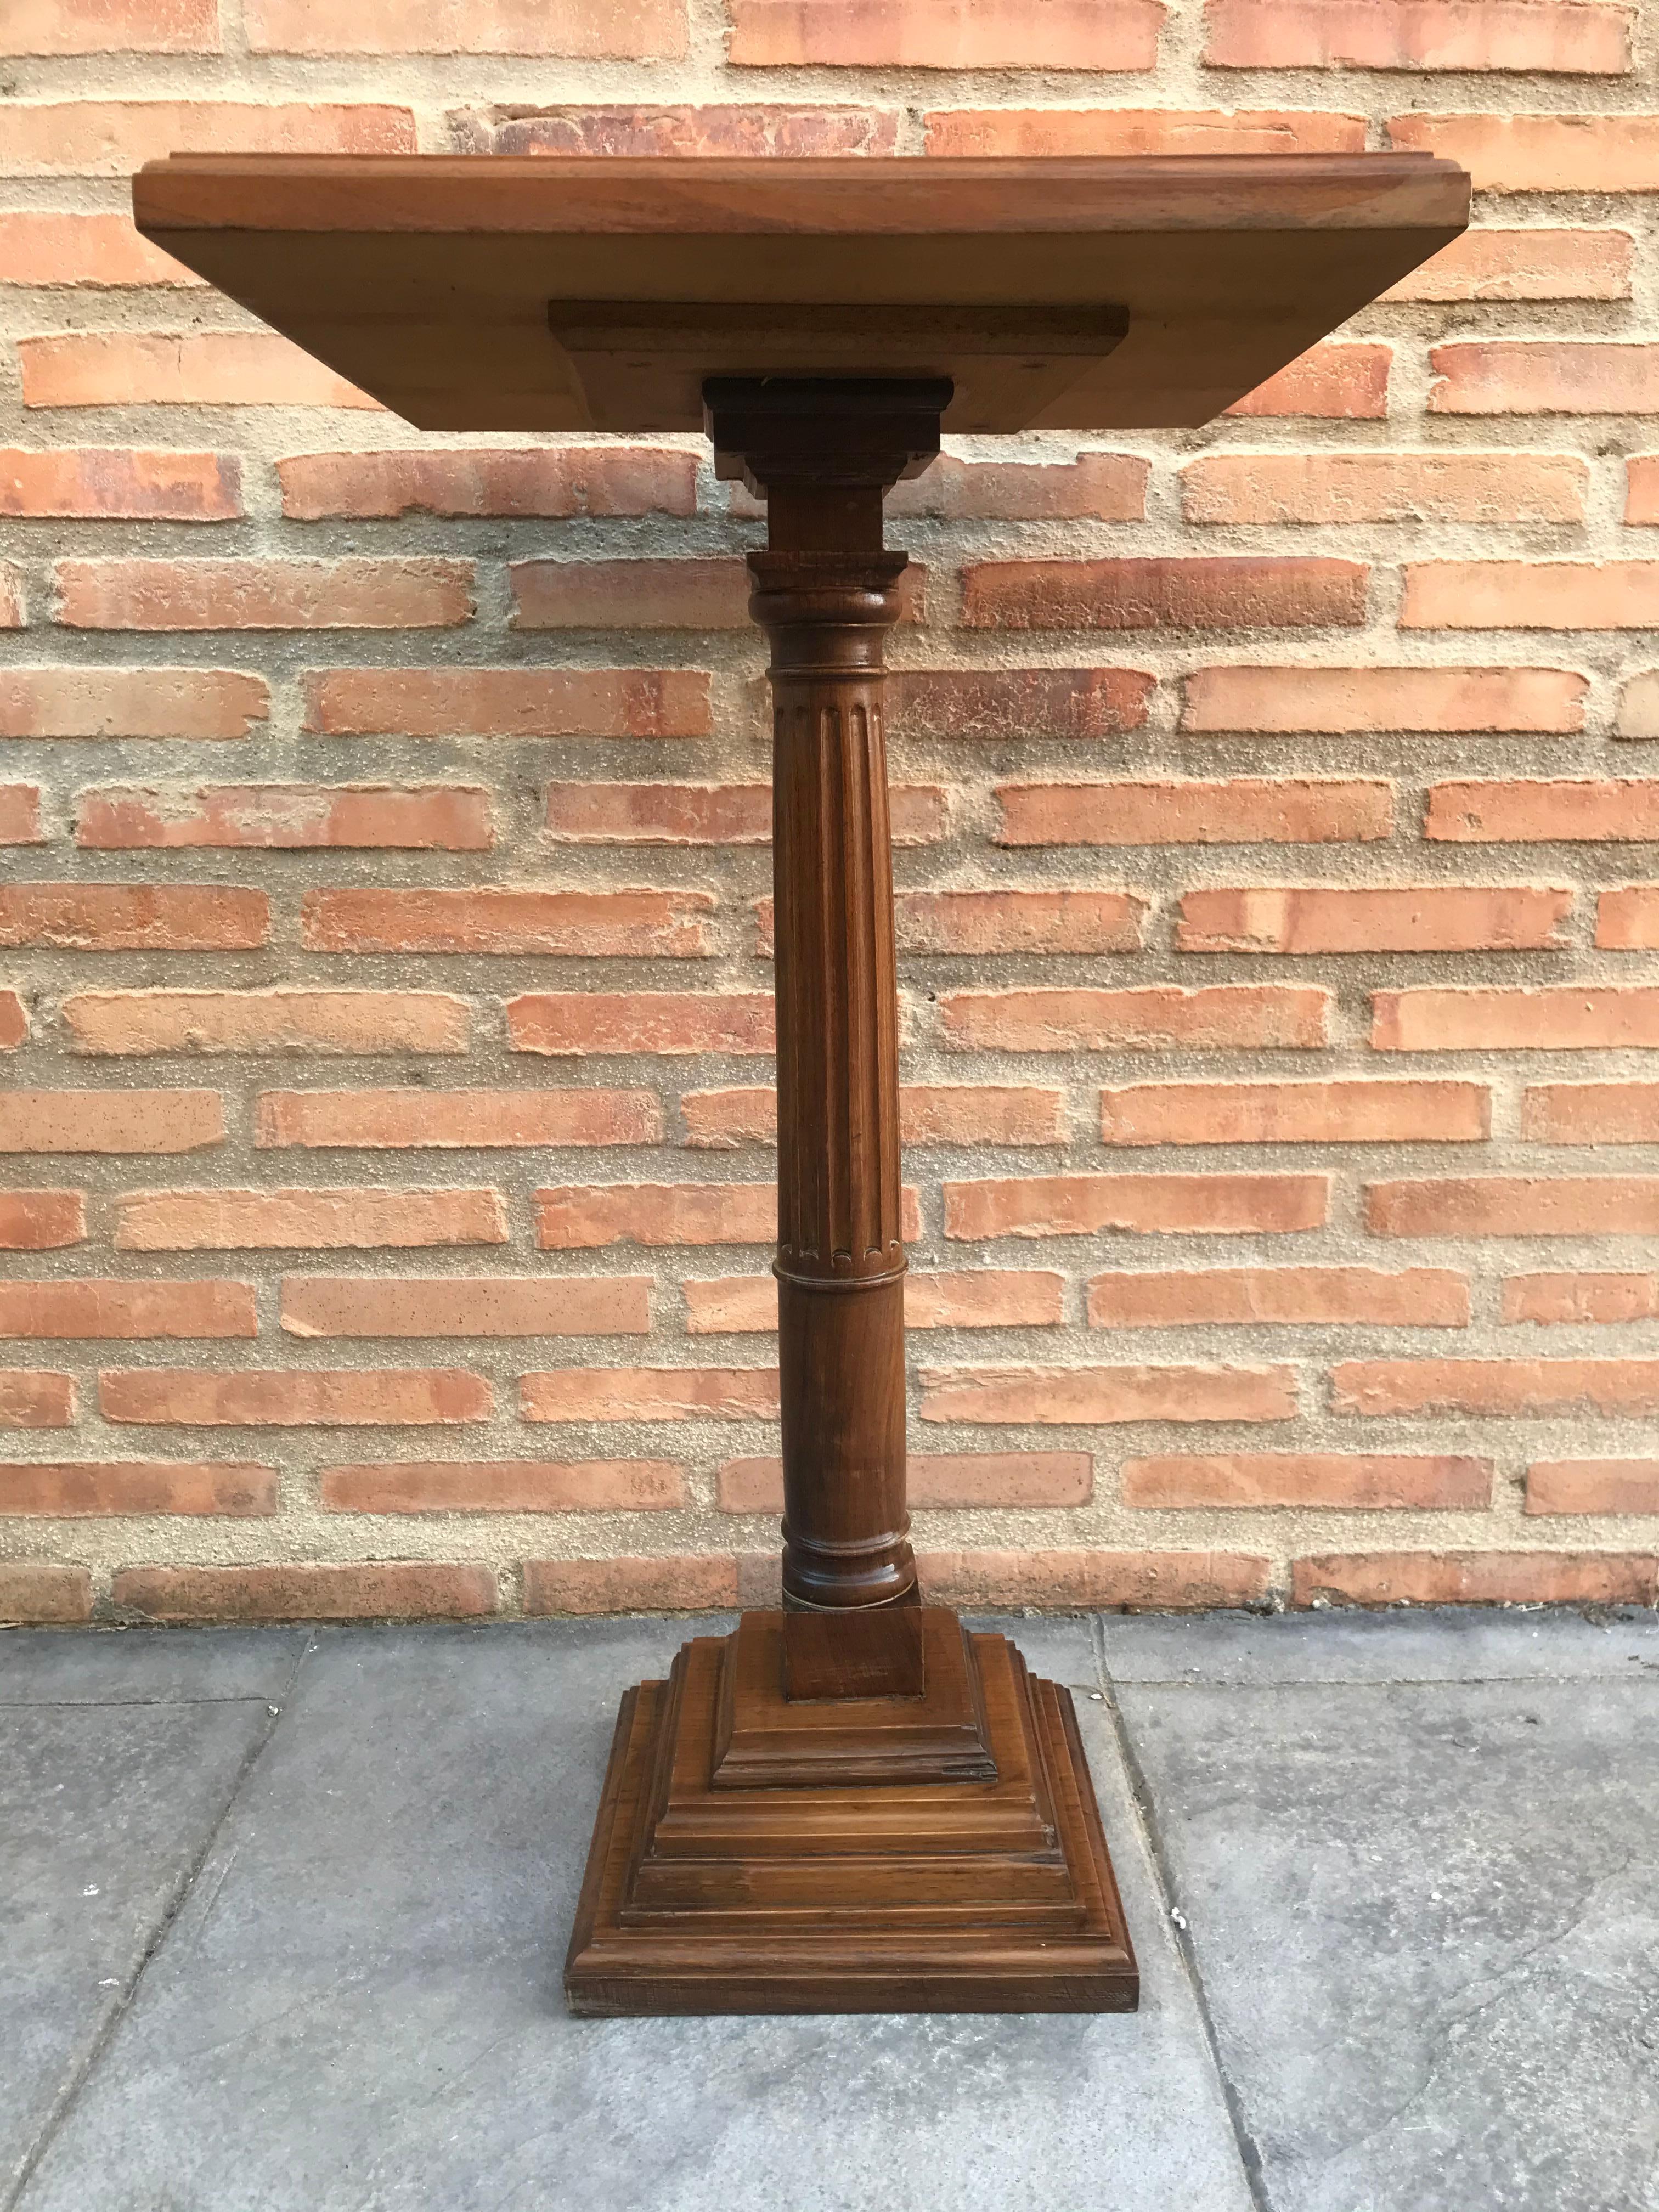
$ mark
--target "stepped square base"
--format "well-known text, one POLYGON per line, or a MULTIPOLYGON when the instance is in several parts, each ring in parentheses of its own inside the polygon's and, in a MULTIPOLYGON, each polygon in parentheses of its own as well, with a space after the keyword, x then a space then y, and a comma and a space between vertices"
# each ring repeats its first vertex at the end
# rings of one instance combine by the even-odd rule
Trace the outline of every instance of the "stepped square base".
MULTIPOLYGON (((799 1744, 780 1743, 779 1780, 738 1786, 715 1778, 730 1731, 739 1638, 749 1655, 771 1647, 779 1615, 747 1615, 735 1638, 696 1638, 681 1649, 666 1682, 644 1682, 623 1699, 565 1971, 568 2002, 578 2014, 908 2011, 1096 2011, 1134 2009, 1139 1979, 1068 1691, 1031 1676, 1015 1647, 1000 1635, 963 1638, 984 1740, 975 1778, 843 1780, 828 1765, 824 1779, 803 1786, 799 1744)), ((922 1732, 922 1770, 938 1775, 939 1758, 922 1732)), ((868 1715, 848 1715, 851 1739, 868 1729, 868 1715)))

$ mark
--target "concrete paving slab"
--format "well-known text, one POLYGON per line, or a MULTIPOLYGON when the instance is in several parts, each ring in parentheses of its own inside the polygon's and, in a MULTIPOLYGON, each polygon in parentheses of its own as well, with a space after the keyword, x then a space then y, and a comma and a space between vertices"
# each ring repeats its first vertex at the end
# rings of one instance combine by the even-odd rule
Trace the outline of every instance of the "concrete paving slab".
POLYGON ((1086 1693, 1103 1687, 1094 1615, 963 1614, 969 1627, 1003 1634, 1017 1643, 1035 1674, 1086 1693))
POLYGON ((112 1704, 249 1699, 281 1700, 309 1636, 306 1629, 145 1629, 125 1630, 18 1630, 0 1634, 0 1707, 31 1704, 112 1704))
POLYGON ((1121 1686, 1118 1694, 1178 1906, 1185 1914, 1223 2064, 1273 2212, 1655 2212, 1659 2182, 1659 1676, 1631 1667, 1632 1680, 1264 1688, 1121 1686))
POLYGON ((0 1711, 0 2203, 6 2203, 58 2107, 126 1997, 143 1960, 203 1852, 248 1759, 270 1724, 264 1701, 185 1705, 11 1706, 0 1711))
POLYGON ((619 1692, 631 1678, 663 1670, 684 1624, 634 1622, 519 1629, 335 1632, 320 1636, 274 1735, 125 2017, 21 2201, 28 2212, 501 2212, 557 2205, 562 2212, 850 2212, 910 2202, 933 2212, 1249 2211, 1251 2200, 1189 1983, 1172 1944, 1103 1705, 1083 1701, 1084 1725, 1146 1980, 1143 2012, 1113 2017, 908 2017, 572 2021, 562 2008, 559 1973, 619 1692))
POLYGON ((1659 1672, 1659 1614, 1648 1611, 1445 1607, 1366 1612, 1333 1610, 1268 1615, 1229 1613, 1193 1615, 1103 1616, 1101 1623, 1105 1666, 1112 1680, 1121 1682, 1203 1680, 1242 1684, 1616 1678, 1659 1672))

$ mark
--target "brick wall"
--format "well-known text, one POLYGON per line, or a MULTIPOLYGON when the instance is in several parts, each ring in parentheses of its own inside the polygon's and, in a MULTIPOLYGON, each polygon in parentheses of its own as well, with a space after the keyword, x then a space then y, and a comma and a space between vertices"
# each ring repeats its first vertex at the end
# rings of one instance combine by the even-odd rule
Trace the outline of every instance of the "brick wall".
POLYGON ((964 446, 891 504, 915 572, 896 748, 917 1534, 935 1592, 1025 1604, 1560 1597, 1652 1601, 1659 1546, 1659 384, 1651 21, 1595 0, 1187 1, 693 0, 20 0, 3 15, 0 647, 0 1142, 4 1144, 0 1618, 469 1613, 728 1602, 775 1588, 766 730, 739 557, 760 532, 697 445, 421 441, 136 239, 124 213, 129 170, 169 148, 974 154, 1427 147, 1467 161, 1480 187, 1475 234, 1205 433, 964 446))

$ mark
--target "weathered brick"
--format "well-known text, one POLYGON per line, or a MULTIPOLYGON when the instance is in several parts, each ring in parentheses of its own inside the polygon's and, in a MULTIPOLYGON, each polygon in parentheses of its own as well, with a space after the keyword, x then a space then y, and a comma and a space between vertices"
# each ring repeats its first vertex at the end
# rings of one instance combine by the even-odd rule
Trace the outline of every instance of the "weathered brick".
POLYGON ((1630 1048, 1659 1048, 1659 988, 1612 988, 1561 986, 1537 989, 1432 988, 1374 992, 1372 1046, 1382 1050, 1578 1050, 1630 1048))
POLYGON ((1626 464, 1626 498, 1623 520, 1628 525, 1646 526, 1659 524, 1659 454, 1632 455, 1626 464))
POLYGON ((231 1371, 153 1369, 103 1370, 99 1378, 100 1406, 106 1419, 124 1423, 196 1425, 451 1425, 488 1418, 493 1395, 488 1381, 462 1370, 278 1370, 231 1371))
POLYGON ((1429 392, 1430 412, 1470 415, 1637 415, 1659 413, 1659 344, 1575 340, 1497 340, 1449 343, 1431 349, 1431 367, 1440 380, 1429 392))
POLYGON ((1554 113, 1420 112, 1395 115, 1387 124, 1390 143, 1398 150, 1431 151, 1459 161, 1472 172, 1476 191, 1502 194, 1534 191, 1616 194, 1659 190, 1659 115, 1642 112, 1592 114, 1574 111, 1554 113))
POLYGON ((667 155, 713 155, 731 157, 817 157, 849 154, 892 155, 897 151, 897 113, 864 106, 795 106, 748 101, 679 106, 558 106, 544 109, 451 111, 450 129, 459 149, 478 153, 639 157, 667 155))
POLYGON ((27 1011, 21 996, 14 989, 0 989, 0 1049, 11 1050, 27 1041, 29 1035, 29 1022, 27 1011))
POLYGON ((265 892, 205 885, 147 886, 104 884, 40 883, 0 887, 0 945, 52 947, 86 951, 235 950, 256 947, 266 940, 269 902, 265 892))
MULTIPOLYGON (((620 1242, 656 1246, 775 1243, 776 1236, 776 1188, 772 1182, 762 1183, 622 1184, 542 1189, 536 1194, 538 1243, 543 1249, 593 1249, 620 1242)), ((914 1188, 902 1192, 903 1233, 907 1239, 921 1235, 919 1202, 914 1188)))
POLYGON ((528 1615, 589 1615, 634 1612, 695 1612, 732 1608, 738 1605, 741 1561, 726 1555, 672 1554, 655 1558, 629 1557, 525 1562, 523 1584, 523 1608, 528 1615))
MULTIPOLYGON (((1638 884, 1601 892, 1598 899, 1595 943, 1599 949, 1646 950, 1659 945, 1659 885, 1638 884)), ((1638 824, 1646 808, 1647 791, 1644 787, 1640 803, 1629 807, 1620 817, 1626 825, 1617 834, 1631 839, 1643 834, 1638 824)), ((1648 833, 1659 838, 1659 827, 1648 833)))
POLYGON ((282 1279, 280 1319, 283 1332, 299 1337, 518 1337, 649 1333, 651 1280, 646 1277, 496 1277, 286 1276, 282 1279))
POLYGON ((968 628, 1060 630, 1356 626, 1364 620, 1368 568, 1344 560, 1273 556, 986 561, 968 566, 963 572, 963 622, 968 628))
MULTIPOLYGON (((1053 1271, 981 1269, 920 1271, 912 1267, 903 1278, 904 1320, 908 1329, 1057 1326, 1062 1319, 1063 1278, 1053 1271)), ((769 1273, 684 1282, 688 1334, 768 1333, 777 1328, 776 1280, 769 1273)))
POLYGON ((348 10, 319 9, 312 0, 249 0, 245 12, 249 44, 256 52, 400 54, 525 54, 605 60, 679 58, 688 46, 685 0, 472 0, 460 11, 441 0, 361 0, 348 10))
POLYGON ((1559 933, 1574 903, 1572 890, 1533 884, 1345 888, 1318 885, 1197 890, 1182 895, 1176 935, 1176 949, 1189 952, 1241 952, 1303 955, 1560 949, 1565 942, 1559 933))
POLYGON ((1659 737, 1659 671, 1650 671, 1637 676, 1623 687, 1614 735, 1634 739, 1659 737))
POLYGON ((125 630, 188 630, 456 627, 471 619, 473 564, 463 560, 427 558, 344 559, 337 561, 98 560, 58 562, 55 569, 58 622, 70 627, 125 630))
POLYGON ((0 27, 0 53, 50 55, 107 52, 216 52, 221 47, 216 0, 25 0, 0 27))
POLYGON ((1224 411, 1234 417, 1311 416, 1334 419, 1370 420, 1386 417, 1392 349, 1385 343, 1323 343, 1315 345, 1224 411))
POLYGON ((63 1021, 76 1050, 100 1054, 130 1055, 159 1053, 465 1053, 470 1038, 466 1001, 438 993, 283 990, 240 992, 189 991, 73 993, 62 1002, 63 1021))
POLYGON ((1405 593, 1400 620, 1402 628, 1469 629, 1615 629, 1650 628, 1659 586, 1659 561, 1540 562, 1496 560, 1413 563, 1405 569, 1405 593))
POLYGON ((0 1152, 40 1153, 183 1152, 222 1143, 225 1134, 222 1098, 216 1091, 185 1089, 123 1090, 33 1090, 0 1091, 0 1152))
POLYGON ((1102 1142, 1115 1146, 1442 1142, 1484 1140, 1491 1133, 1491 1097, 1486 1085, 1473 1082, 1334 1078, 1297 1080, 1140 1084, 1104 1090, 1101 1095, 1102 1142))
MULTIPOLYGON (((545 791, 546 825, 555 843, 693 846, 706 844, 769 844, 772 837, 773 795, 771 783, 690 784, 661 782, 620 783, 585 781, 550 783, 545 791)), ((946 795, 940 787, 897 785, 890 790, 890 833, 893 845, 902 848, 934 841, 945 831, 946 795)))
POLYGON ((1652 1274, 1577 1273, 1533 1273, 1510 1279, 1503 1285, 1502 1319, 1508 1323, 1560 1324, 1574 1323, 1611 1324, 1659 1318, 1659 1276, 1652 1274))
POLYGON ((502 889, 408 890, 377 889, 309 890, 301 905, 303 942, 312 950, 331 952, 531 953, 582 956, 696 957, 711 950, 705 920, 717 903, 713 894, 697 890, 556 890, 502 889))
MULTIPOLYGON (((907 1496, 915 1509, 1020 1509, 1066 1508, 1088 1504, 1093 1492, 1093 1464, 1089 1454, 1078 1452, 971 1453, 954 1454, 911 1453, 907 1462, 907 1496)), ((723 1461, 717 1474, 717 1499, 721 1510, 732 1513, 780 1513, 783 1500, 781 1462, 775 1458, 748 1458, 723 1461)))
POLYGON ((1475 1553, 1382 1553, 1371 1554, 1330 1554, 1297 1559, 1292 1565, 1292 1602, 1297 1606, 1338 1603, 1369 1606, 1398 1605, 1584 1603, 1653 1605, 1659 1588, 1659 1558, 1633 1553, 1570 1553, 1522 1551, 1475 1553))
POLYGON ((1363 116, 1317 111, 1122 108, 1118 107, 955 109, 928 111, 924 118, 926 153, 951 158, 1159 157, 1185 154, 1217 155, 1350 153, 1364 150, 1366 128, 1363 116))
POLYGON ((1442 1177, 1373 1184, 1366 1192, 1366 1224, 1374 1235, 1435 1237, 1644 1235, 1659 1231, 1659 1176, 1493 1176, 1442 1177))
POLYGON ((90 1618, 92 1600, 90 1572, 85 1568, 24 1560, 0 1561, 0 1622, 8 1625, 54 1625, 82 1623, 90 1618))
POLYGON ((1641 1515, 1659 1513, 1659 1461, 1581 1460, 1534 1462, 1527 1471, 1525 1511, 1528 1516, 1559 1514, 1641 1515))
POLYGON ((512 1049, 562 1056, 630 1053, 765 1054, 773 1052, 773 1001, 769 994, 726 992, 677 993, 527 993, 506 1003, 509 1041, 512 1049))
POLYGON ((1155 65, 1164 11, 1161 0, 1054 0, 1043 18, 1040 49, 1033 47, 1031 19, 1014 0, 730 0, 732 30, 728 58, 734 66, 893 68, 1123 71, 1150 70, 1155 65))
POLYGON ((1522 1097, 1522 1133, 1525 1140, 1551 1145, 1641 1144, 1659 1141, 1659 1083, 1609 1081, 1528 1086, 1522 1097))
POLYGON ((356 1249, 505 1243, 507 1236, 504 1201, 493 1189, 293 1188, 162 1190, 125 1194, 118 1199, 115 1249, 134 1250, 356 1249))
POLYGON ((415 1562, 200 1567, 138 1566, 117 1571, 111 1594, 117 1610, 138 1619, 176 1622, 452 1619, 483 1617, 498 1610, 495 1572, 484 1565, 415 1562))
POLYGON ((1323 1507, 1337 1510, 1485 1510, 1490 1505, 1493 1472, 1491 1462, 1467 1456, 1347 1455, 1337 1454, 1242 1454, 1209 1456, 1170 1456, 1127 1460, 1121 1468, 1121 1499, 1125 1506, 1153 1509, 1243 1509, 1323 1507))
POLYGON ((33 408, 118 407, 153 405, 376 409, 379 404, 276 332, 212 331, 167 335, 111 330, 21 338, 16 345, 24 405, 33 408))
POLYGON ((251 1284, 226 1280, 120 1280, 82 1279, 0 1283, 0 1336, 26 1340, 177 1338, 208 1339, 252 1338, 258 1333, 254 1288, 251 1284))
POLYGON ((44 1370, 0 1369, 0 1430, 33 1430, 70 1426, 75 1416, 74 1382, 70 1376, 44 1370))
POLYGON ((321 1503, 329 1510, 363 1513, 653 1511, 684 1508, 690 1501, 684 1468, 672 1462, 611 1460, 562 1462, 540 1460, 434 1462, 399 1461, 330 1467, 321 1477, 321 1503))
POLYGON ((1270 1323, 1364 1323, 1383 1326, 1465 1327, 1470 1316, 1466 1279, 1450 1271, 1419 1269, 1395 1273, 1355 1267, 1254 1267, 1160 1273, 1111 1273, 1093 1276, 1087 1284, 1089 1326, 1095 1328, 1155 1327, 1270 1323))
POLYGON ((909 735, 992 741, 1038 738, 1095 740, 1142 727, 1157 678, 1146 672, 1118 668, 1037 668, 993 670, 896 669, 890 678, 890 723, 909 735))
POLYGON ((137 99, 12 102, 0 130, 0 172, 18 174, 63 172, 127 177, 143 162, 174 153, 239 153, 383 154, 416 151, 416 122, 410 108, 396 105, 137 99))
POLYGON ((1206 454, 1181 470, 1182 513, 1190 523, 1237 525, 1337 524, 1425 521, 1540 524, 1583 521, 1589 465, 1578 456, 1486 453, 1318 453, 1206 454))
POLYGON ((1356 668, 1273 667, 1208 667, 1184 678, 1182 729, 1199 732, 1371 734, 1379 732, 1572 733, 1583 730, 1587 679, 1575 672, 1546 669, 1356 668))
POLYGON ((25 607, 21 572, 15 563, 0 563, 0 630, 26 628, 27 618, 25 607))
MULTIPOLYGON (((902 1085, 900 1095, 901 1135, 906 1146, 1056 1145, 1065 1139, 1064 1093, 1035 1086, 957 1085, 902 1085)), ((689 1146, 729 1149, 753 1143, 775 1144, 776 1130, 775 1091, 755 1086, 683 1094, 681 1103, 689 1146)))
POLYGON ((373 784, 334 786, 295 783, 196 787, 115 786, 84 790, 76 796, 76 838, 82 848, 400 848, 454 851, 487 851, 494 842, 489 793, 479 787, 441 785, 407 787, 373 784))
POLYGON ((1103 1608, 1132 1612, 1261 1607, 1268 1597, 1271 1563, 1264 1558, 1211 1550, 1115 1552, 1091 1549, 934 1551, 922 1553, 918 1562, 926 1601, 974 1607, 1072 1611, 1103 1608))
POLYGON ((241 740, 268 713, 269 689, 265 678, 250 672, 199 669, 42 668, 0 670, 0 737, 33 739, 161 738, 197 742, 241 740))
POLYGON ((483 1090, 443 1092, 405 1090, 268 1091, 258 1101, 255 1140, 259 1147, 429 1148, 444 1149, 631 1145, 658 1143, 663 1133, 662 1103, 654 1092, 569 1087, 544 1091, 483 1090))
MULTIPOLYGON (((1431 787, 1426 797, 1423 836, 1436 842, 1551 842, 1586 841, 1644 842, 1659 838, 1659 779, 1542 779, 1511 781, 1450 781, 1431 787)), ((1601 911, 1605 919, 1607 895, 1603 895, 1601 911)))
POLYGON ((778 1378, 775 1369, 692 1367, 648 1369, 608 1367, 527 1373, 520 1378, 522 1418, 530 1422, 595 1422, 675 1421, 700 1419, 776 1420, 779 1413, 778 1378))
POLYGON ((161 452, 95 447, 46 450, 9 448, 0 452, 0 514, 23 517, 160 520, 203 522, 233 519, 242 514, 239 459, 232 455, 199 452, 161 452))
POLYGON ((1289 1367, 1126 1366, 1108 1367, 1011 1367, 922 1370, 921 1417, 925 1421, 1070 1425, 1148 1421, 1226 1421, 1268 1422, 1292 1418, 1296 1411, 1295 1371, 1289 1367))
POLYGON ((1139 1233, 1282 1233, 1321 1226, 1327 1217, 1329 1179, 1320 1175, 1073 1175, 943 1183, 946 1237, 952 1238, 1092 1235, 1107 1229, 1139 1233))
POLYGON ((1279 985, 1224 985, 1194 990, 1160 985, 1109 990, 963 991, 940 994, 939 1010, 947 1042, 961 1049, 1030 1051, 1279 1048, 1313 1048, 1325 1043, 1330 994, 1323 989, 1279 985))
POLYGON ((343 518, 396 519, 407 515, 538 517, 691 515, 696 509, 696 459, 690 453, 641 447, 561 445, 512 451, 395 449, 366 453, 328 452, 293 455, 276 462, 284 516, 301 520, 343 518))
POLYGON ((32 784, 0 783, 0 844, 11 845, 33 844, 47 842, 41 823, 40 787, 32 784))
POLYGON ((1387 837, 1393 823, 1393 791, 1387 781, 1305 777, 1295 779, 1235 778, 1223 780, 1001 784, 995 791, 1003 815, 996 842, 1006 845, 1206 843, 1348 842, 1387 837))
POLYGON ((1147 900, 1121 890, 1007 889, 981 890, 900 891, 895 905, 899 947, 906 952, 957 955, 1028 952, 1038 954, 1132 952, 1139 950, 1147 900))
POLYGON ((513 626, 519 629, 685 629, 698 631, 747 629, 750 580, 742 559, 721 556, 594 560, 537 560, 512 563, 507 572, 514 599, 513 626))
POLYGON ((252 1517, 273 1516, 277 1507, 277 1471, 254 1464, 150 1462, 16 1463, 0 1467, 0 1513, 64 1517, 98 1517, 144 1515, 252 1517))
POLYGON ((713 732, 708 676, 700 670, 511 668, 330 669, 310 672, 306 678, 307 729, 321 735, 447 738, 465 737, 523 738, 698 738, 713 732))
POLYGON ((61 1249, 83 1241, 86 1235, 85 1196, 78 1190, 62 1189, 12 1190, 0 1191, 0 1250, 35 1250, 61 1249))
POLYGON ((1512 1419, 1557 1413, 1648 1417, 1659 1411, 1659 1359, 1451 1359, 1358 1361, 1340 1364, 1331 1371, 1333 1411, 1370 1416, 1462 1413, 1512 1419))
POLYGON ((0 215, 0 284, 97 289, 139 286, 200 287, 204 280, 140 236, 127 215, 114 213, 76 213, 42 210, 17 210, 0 215))
POLYGON ((1346 67, 1382 70, 1434 70, 1619 74, 1628 69, 1631 11, 1625 6, 1587 4, 1587 0, 1483 0, 1476 6, 1465 0, 1207 0, 1205 60, 1212 67, 1255 69, 1346 67))
POLYGON ((1528 228, 1515 229, 1472 229, 1437 252, 1382 295, 1388 302, 1501 302, 1562 299, 1623 299, 1630 296, 1634 240, 1630 233, 1618 229, 1528 228))
POLYGON ((924 516, 949 520, 1091 520, 1132 522, 1144 519, 1151 463, 1139 455, 1086 451, 1068 462, 966 460, 942 454, 918 477, 897 483, 884 501, 884 513, 895 519, 924 516))

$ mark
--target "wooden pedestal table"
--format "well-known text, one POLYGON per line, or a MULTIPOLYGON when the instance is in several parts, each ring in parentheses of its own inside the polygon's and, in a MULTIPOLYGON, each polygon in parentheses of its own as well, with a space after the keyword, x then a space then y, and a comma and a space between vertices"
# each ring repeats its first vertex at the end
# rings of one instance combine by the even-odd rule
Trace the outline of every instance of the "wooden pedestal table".
POLYGON ((579 2012, 1132 2008, 1137 1975, 1068 1692, 1030 1676, 1014 1646, 921 1602, 908 1535, 896 1008, 882 659, 906 559, 883 548, 883 495, 928 465, 945 433, 1192 424, 1210 419, 1454 237, 1467 221, 1468 179, 1427 155, 1113 161, 661 161, 174 156, 135 180, 143 233, 420 428, 637 432, 708 429, 721 477, 741 477, 768 507, 768 550, 750 555, 753 612, 771 645, 779 1150, 778 1303, 784 1477, 783 1610, 746 1612, 733 1635, 690 1640, 669 1674, 624 1696, 565 1973, 579 2012))

